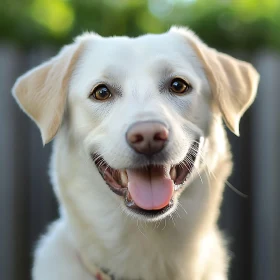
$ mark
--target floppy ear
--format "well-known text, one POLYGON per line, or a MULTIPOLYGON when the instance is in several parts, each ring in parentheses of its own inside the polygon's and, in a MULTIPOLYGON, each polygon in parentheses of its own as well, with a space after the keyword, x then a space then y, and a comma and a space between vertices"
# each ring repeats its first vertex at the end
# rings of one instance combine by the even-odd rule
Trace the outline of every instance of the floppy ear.
POLYGON ((210 48, 205 44, 195 35, 191 31, 178 29, 178 32, 185 35, 203 64, 207 77, 211 87, 212 93, 225 122, 230 130, 234 133, 239 136, 239 123, 242 116, 255 99, 259 78, 259 74, 251 64, 236 59, 228 55, 221 53, 214 49, 210 48))
POLYGON ((22 109, 31 119, 35 121, 41 132, 41 136, 44 144, 50 142, 56 134, 62 121, 68 89, 69 81, 76 62, 81 51, 81 44, 76 43, 63 48, 59 54, 48 61, 31 70, 22 76, 18 78, 12 90, 13 95, 22 109))

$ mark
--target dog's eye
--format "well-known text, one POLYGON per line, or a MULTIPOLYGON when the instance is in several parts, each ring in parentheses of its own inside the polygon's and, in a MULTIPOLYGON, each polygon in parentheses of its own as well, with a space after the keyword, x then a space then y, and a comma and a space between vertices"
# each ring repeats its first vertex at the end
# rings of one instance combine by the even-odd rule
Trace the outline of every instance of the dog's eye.
POLYGON ((100 101, 104 101, 110 98, 112 95, 109 89, 104 85, 99 85, 93 89, 90 96, 91 97, 95 99, 100 101))
POLYGON ((192 89, 190 84, 187 83, 187 82, 180 78, 176 78, 172 80, 170 87, 170 91, 177 94, 182 94, 187 93, 192 89))

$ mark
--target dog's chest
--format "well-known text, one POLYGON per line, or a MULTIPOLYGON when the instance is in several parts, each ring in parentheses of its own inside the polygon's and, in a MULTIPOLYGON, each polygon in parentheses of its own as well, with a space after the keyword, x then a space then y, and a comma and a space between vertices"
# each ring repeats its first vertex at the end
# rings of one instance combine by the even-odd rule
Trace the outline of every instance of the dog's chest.
MULTIPOLYGON (((98 264, 105 271, 109 271, 106 278, 100 274, 96 273, 96 279, 101 280, 171 280, 169 279, 185 280, 186 274, 189 269, 189 258, 192 254, 193 248, 188 245, 188 241, 180 229, 179 224, 176 229, 171 219, 167 224, 163 223, 159 224, 157 228, 153 228, 148 225, 142 224, 138 224, 134 231, 130 231, 123 237, 110 244, 110 249, 104 249, 98 252, 98 264)), ((92 251, 89 249, 87 259, 89 259, 92 251)))

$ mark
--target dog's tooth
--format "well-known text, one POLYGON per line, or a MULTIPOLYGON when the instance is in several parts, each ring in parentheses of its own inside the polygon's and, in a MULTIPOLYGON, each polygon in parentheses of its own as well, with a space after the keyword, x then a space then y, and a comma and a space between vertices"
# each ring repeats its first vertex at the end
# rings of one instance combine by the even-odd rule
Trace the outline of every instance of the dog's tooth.
POLYGON ((127 191, 126 195, 126 199, 129 201, 133 201, 132 197, 129 191, 127 191))
POLYGON ((126 187, 128 183, 128 178, 126 172, 127 171, 121 171, 120 174, 121 182, 122 186, 126 187))
POLYGON ((127 190, 125 198, 125 202, 126 206, 131 207, 135 207, 136 205, 131 196, 131 195, 128 190, 127 190))
POLYGON ((170 176, 173 181, 175 181, 177 174, 176 168, 174 167, 172 167, 170 171, 170 176))

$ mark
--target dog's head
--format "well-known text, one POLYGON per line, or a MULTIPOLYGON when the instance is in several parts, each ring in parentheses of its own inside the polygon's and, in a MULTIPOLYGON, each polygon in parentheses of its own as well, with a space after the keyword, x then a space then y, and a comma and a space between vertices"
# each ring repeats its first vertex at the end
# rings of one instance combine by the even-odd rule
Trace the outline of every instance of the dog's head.
POLYGON ((238 135, 239 120, 254 99, 259 77, 254 68, 249 64, 235 59, 210 48, 203 43, 189 30, 173 28, 169 32, 159 35, 147 35, 135 38, 119 37, 103 38, 95 34, 86 34, 76 39, 75 43, 66 47, 55 57, 19 78, 13 89, 13 93, 21 107, 36 123, 40 129, 44 144, 51 141, 61 127, 66 126, 64 137, 72 139, 71 143, 83 149, 85 157, 92 159, 88 163, 95 173, 97 169, 104 180, 102 187, 107 188, 106 183, 117 196, 128 213, 153 219, 165 216, 175 209, 180 195, 184 189, 203 167, 204 159, 207 153, 205 146, 213 122, 218 122, 222 117, 229 128, 238 135))

